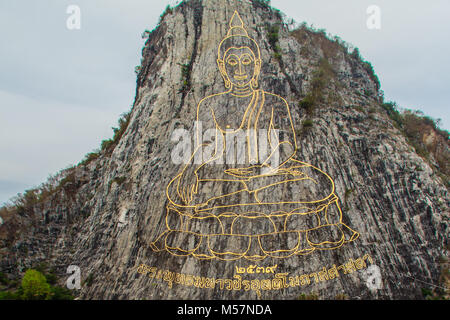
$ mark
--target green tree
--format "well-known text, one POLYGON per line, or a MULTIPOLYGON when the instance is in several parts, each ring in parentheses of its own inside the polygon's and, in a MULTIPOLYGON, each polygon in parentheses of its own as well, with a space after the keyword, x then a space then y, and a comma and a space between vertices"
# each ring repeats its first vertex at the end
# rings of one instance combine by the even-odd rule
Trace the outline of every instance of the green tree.
POLYGON ((22 280, 21 286, 23 291, 22 298, 25 300, 47 300, 51 298, 52 294, 52 290, 45 277, 41 272, 29 268, 26 272, 22 280))

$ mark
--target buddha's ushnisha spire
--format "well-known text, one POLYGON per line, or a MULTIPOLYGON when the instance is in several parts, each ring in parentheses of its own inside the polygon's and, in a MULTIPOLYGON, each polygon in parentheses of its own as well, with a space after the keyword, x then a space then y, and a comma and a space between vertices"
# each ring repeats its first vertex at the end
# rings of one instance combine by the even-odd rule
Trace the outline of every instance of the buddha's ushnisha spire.
POLYGON ((236 11, 235 11, 230 21, 230 28, 227 35, 228 37, 233 36, 248 36, 248 34, 244 27, 244 24, 238 12, 236 11))

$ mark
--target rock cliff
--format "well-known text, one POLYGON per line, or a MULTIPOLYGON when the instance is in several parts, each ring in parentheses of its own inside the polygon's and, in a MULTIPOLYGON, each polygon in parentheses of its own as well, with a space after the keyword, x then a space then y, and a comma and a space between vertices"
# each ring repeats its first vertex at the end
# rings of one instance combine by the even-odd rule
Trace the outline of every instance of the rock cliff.
MULTIPOLYGON (((56 269, 62 285, 65 281, 67 265, 80 266, 83 286, 76 293, 82 299, 293 299, 303 295, 316 295, 323 300, 344 296, 353 299, 422 299, 422 288, 445 287, 448 238, 449 196, 437 164, 420 157, 384 106, 379 82, 370 65, 348 49, 340 39, 329 39, 321 32, 311 30, 304 26, 290 31, 281 14, 261 1, 211 0, 190 0, 166 11, 157 27, 148 35, 138 76, 135 102, 131 112, 123 120, 114 140, 107 142, 99 153, 91 154, 78 166, 66 170, 38 190, 28 192, 16 206, 1 210, 3 223, 0 227, 1 255, 0 270, 11 278, 19 277, 26 269, 43 262, 56 269), (280 204, 283 197, 319 200, 330 199, 326 204, 316 203, 307 208, 318 221, 306 221, 307 214, 292 208, 279 215, 257 208, 258 214, 233 213, 220 220, 216 214, 190 215, 174 205, 166 188, 185 166, 174 161, 173 154, 179 143, 172 135, 178 128, 193 133, 194 121, 198 119, 197 107, 202 99, 227 90, 223 75, 219 71, 217 62, 219 44, 228 34, 243 33, 239 20, 232 21, 237 11, 249 37, 259 46, 261 63, 257 88, 273 96, 273 106, 285 100, 291 115, 277 118, 281 126, 291 120, 296 144, 296 159, 315 168, 309 176, 322 172, 333 182, 332 188, 317 177, 314 184, 297 185, 275 190, 266 195, 265 202, 280 204), (229 254, 238 252, 241 240, 249 247, 245 254, 229 254), (189 226, 178 227, 178 216, 191 221, 189 226), (345 225, 356 233, 340 237, 345 225), (164 232, 188 228, 172 236, 164 232), (168 211, 176 210, 176 218, 171 218, 168 211), (210 231, 220 225, 220 232, 210 231), (301 241, 308 241, 300 251, 301 241), (232 225, 227 229, 225 220, 232 225), (325 196, 331 192, 335 198, 325 196)), ((227 189, 218 183, 210 187, 211 196, 227 189)), ((448 154, 448 138, 440 142, 440 154, 448 154)), ((426 145, 436 134, 430 131, 423 138, 426 145)))

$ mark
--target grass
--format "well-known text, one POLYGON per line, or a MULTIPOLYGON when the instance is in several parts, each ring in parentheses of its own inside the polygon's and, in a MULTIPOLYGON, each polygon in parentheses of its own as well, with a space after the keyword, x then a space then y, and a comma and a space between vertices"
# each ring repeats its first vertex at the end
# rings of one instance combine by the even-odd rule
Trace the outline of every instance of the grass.
POLYGON ((179 64, 181 68, 181 80, 182 86, 180 90, 179 89, 179 93, 185 93, 191 90, 191 75, 192 67, 191 63, 187 63, 185 64, 179 64))
POLYGON ((311 115, 314 111, 316 106, 316 99, 313 94, 308 94, 306 97, 299 102, 299 107, 305 110, 307 114, 311 115))
POLYGON ((37 267, 36 269, 27 269, 24 276, 21 281, 10 281, 4 275, 4 281, 1 283, 7 286, 0 291, 0 300, 73 300, 74 297, 69 289, 57 285, 57 277, 53 270, 47 271, 48 268, 37 267), (33 278, 27 280, 30 276, 33 278))
POLYGON ((297 300, 319 300, 319 298, 318 294, 314 293, 305 294, 303 293, 298 296, 297 300))
POLYGON ((381 104, 381 106, 385 111, 389 117, 393 120, 396 127, 401 128, 403 123, 403 120, 401 115, 397 108, 397 106, 395 102, 389 102, 381 104))
MULTIPOLYGON (((380 88, 380 82, 371 63, 364 60, 361 56, 358 48, 353 49, 352 53, 350 51, 351 45, 342 40, 340 37, 327 34, 324 29, 317 29, 304 23, 300 27, 290 32, 290 35, 296 39, 301 44, 303 48, 314 44, 319 46, 323 53, 324 58, 329 60, 335 58, 338 53, 341 52, 360 62, 362 67, 368 74, 371 79, 376 85, 376 91, 378 92, 380 88)), ((368 96, 374 96, 376 93, 368 91, 364 93, 368 96)), ((302 55, 306 55, 310 52, 307 50, 302 50, 302 55)))
POLYGON ((83 283, 85 285, 88 287, 89 287, 93 284, 94 280, 94 274, 92 273, 90 273, 87 277, 83 283))
POLYGON ((299 107, 303 109, 308 115, 312 115, 315 111, 320 103, 324 102, 325 90, 331 80, 335 76, 335 72, 328 60, 324 58, 319 60, 317 68, 313 75, 311 82, 311 89, 309 93, 299 102, 299 107))
POLYGON ((354 189, 346 189, 344 196, 344 202, 345 204, 344 211, 348 211, 349 210, 348 201, 349 198, 354 191, 354 189))
POLYGON ((98 151, 96 152, 92 152, 87 154, 80 164, 82 165, 86 165, 92 162, 93 161, 97 160, 100 156, 99 152, 98 151))
POLYGON ((271 47, 274 52, 273 53, 274 58, 279 61, 282 59, 282 50, 280 46, 279 45, 279 38, 280 24, 267 24, 266 27, 266 31, 268 39, 268 41, 271 47))
POLYGON ((376 84, 376 87, 377 93, 381 87, 381 85, 378 76, 377 76, 371 63, 363 59, 360 53, 358 48, 355 48, 351 54, 351 56, 355 59, 360 62, 362 62, 362 66, 364 69, 368 74, 372 81, 376 84))
POLYGON ((403 134, 410 145, 414 148, 415 152, 430 164, 435 170, 437 174, 443 180, 445 187, 450 188, 450 156, 445 147, 441 149, 438 145, 448 143, 450 135, 448 131, 439 128, 439 121, 424 115, 421 111, 406 110, 402 112, 399 111, 395 102, 388 102, 380 104, 382 108, 393 122, 395 127, 403 134), (428 144, 424 140, 424 136, 432 132, 436 135, 437 139, 428 144), (433 165, 434 160, 437 166, 433 165))
POLYGON ((172 14, 173 12, 173 8, 169 5, 168 4, 165 10, 160 16, 158 24, 159 25, 164 21, 165 17, 172 14))
MULTIPOLYGON (((290 35, 298 41, 302 46, 302 48, 307 48, 313 43, 321 48, 325 59, 330 59, 336 56, 338 52, 348 53, 348 49, 350 45, 343 41, 340 37, 336 36, 327 35, 325 29, 316 29, 313 27, 307 25, 305 21, 296 29, 291 31, 290 35)), ((308 50, 302 50, 301 53, 304 56, 308 56, 311 52, 308 50)))
POLYGON ((349 296, 343 293, 336 295, 335 300, 349 300, 349 296))
POLYGON ((314 124, 313 120, 309 119, 306 119, 302 121, 302 124, 301 129, 297 129, 296 131, 296 135, 300 137, 302 136, 313 128, 314 124))
POLYGON ((346 189, 344 197, 345 197, 345 200, 346 202, 349 197, 354 191, 353 189, 346 189))
POLYGON ((126 177, 122 176, 118 177, 116 177, 108 183, 108 191, 115 182, 118 186, 119 186, 123 184, 127 179, 126 177))
POLYGON ((99 158, 102 152, 106 154, 106 155, 110 155, 119 142, 128 127, 130 121, 131 115, 131 111, 122 114, 118 121, 118 127, 112 127, 113 132, 113 136, 111 139, 107 139, 102 141, 100 146, 100 150, 95 151, 87 154, 83 160, 78 165, 87 165, 99 158))
POLYGON ((271 1, 269 0, 253 0, 252 3, 255 8, 262 8, 266 10, 271 8, 271 1))
POLYGON ((303 128, 312 128, 314 124, 313 120, 309 119, 307 119, 303 121, 302 124, 303 128))
POLYGON ((108 154, 111 154, 114 149, 117 145, 125 132, 129 124, 131 116, 131 112, 123 113, 121 116, 118 121, 118 127, 112 127, 114 134, 112 139, 103 140, 101 143, 101 151, 103 151, 108 154))
POLYGON ((126 181, 126 177, 117 177, 113 179, 112 182, 113 183, 117 183, 119 185, 123 184, 126 181))
MULTIPOLYGON (((41 205, 56 194, 62 191, 69 197, 73 197, 85 181, 81 181, 76 175, 76 167, 70 167, 60 171, 54 176, 50 176, 47 182, 38 187, 27 190, 22 194, 18 194, 12 201, 12 205, 7 208, 0 208, 3 213, 25 215, 29 215, 33 214, 35 206, 41 205)), ((79 165, 87 165, 93 161, 99 159, 102 154, 109 156, 117 145, 125 132, 129 124, 131 116, 131 111, 121 115, 118 121, 118 127, 113 128, 114 135, 111 139, 103 140, 101 144, 101 150, 92 152, 86 155, 79 165)), ((115 182, 121 182, 120 180, 115 182)))

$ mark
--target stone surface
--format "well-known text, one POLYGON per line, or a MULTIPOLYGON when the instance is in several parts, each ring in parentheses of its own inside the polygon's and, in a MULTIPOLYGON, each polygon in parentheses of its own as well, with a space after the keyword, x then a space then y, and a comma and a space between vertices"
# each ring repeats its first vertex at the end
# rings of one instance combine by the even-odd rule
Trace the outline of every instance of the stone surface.
MULTIPOLYGON (((138 76, 136 98, 127 130, 111 155, 101 154, 99 158, 68 171, 73 177, 72 182, 24 215, 6 219, 1 227, 2 242, 0 271, 13 276, 42 261, 55 267, 63 284, 67 265, 80 265, 83 280, 93 279, 78 292, 81 299, 295 299, 301 294, 315 293, 326 300, 343 294, 353 299, 410 299, 422 297, 421 288, 440 284, 440 257, 444 255, 448 237, 449 198, 447 189, 429 165, 417 155, 380 106, 377 83, 359 60, 342 50, 330 51, 324 44, 307 37, 302 41, 292 36, 284 25, 279 29, 280 62, 276 59, 267 35, 266 26, 283 22, 278 13, 256 2, 227 0, 191 0, 173 9, 150 35, 143 52, 142 68, 138 76), (191 256, 178 257, 166 252, 154 252, 149 244, 166 229, 166 185, 180 172, 181 166, 172 163, 171 153, 177 142, 171 141, 171 133, 178 128, 192 128, 198 102, 204 97, 225 90, 222 77, 217 69, 217 47, 228 31, 228 24, 235 10, 239 11, 249 35, 260 45, 262 62, 260 87, 285 98, 290 106, 298 143, 297 158, 322 170, 333 178, 343 213, 343 222, 361 234, 359 238, 333 250, 318 250, 306 255, 297 255, 284 259, 267 258, 260 262, 241 259, 235 261, 199 260, 191 256), (323 100, 311 116, 298 103, 311 90, 320 59, 326 57, 336 73, 326 84, 323 100), (342 267, 337 278, 332 271, 320 278, 319 272, 348 262, 356 261, 355 271, 344 274, 342 267), (190 65, 190 89, 184 91, 181 65, 190 65), (256 288, 256 280, 270 280, 270 290, 256 288), (239 280, 239 276, 248 282, 235 283, 215 281, 219 279, 239 280), (300 276, 315 274, 309 277, 311 283, 302 285, 300 276), (314 121, 311 127, 303 128, 302 123, 307 119, 314 121), (214 279, 214 287, 204 279, 199 277, 214 279), (357 259, 366 256, 365 266, 357 259), (275 281, 285 277, 286 283, 275 281)), ((273 194, 274 199, 283 195, 273 194)))

